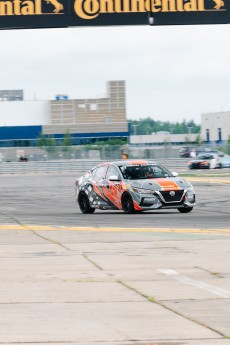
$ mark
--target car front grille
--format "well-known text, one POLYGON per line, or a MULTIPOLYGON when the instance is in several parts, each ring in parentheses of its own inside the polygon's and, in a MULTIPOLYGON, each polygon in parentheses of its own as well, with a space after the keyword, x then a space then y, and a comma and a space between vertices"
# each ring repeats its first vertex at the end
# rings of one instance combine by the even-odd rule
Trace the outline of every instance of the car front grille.
POLYGON ((184 191, 185 190, 176 190, 174 191, 161 191, 160 193, 163 199, 166 203, 177 202, 181 201, 184 191), (174 195, 170 195, 170 192, 174 192, 176 194, 174 195))

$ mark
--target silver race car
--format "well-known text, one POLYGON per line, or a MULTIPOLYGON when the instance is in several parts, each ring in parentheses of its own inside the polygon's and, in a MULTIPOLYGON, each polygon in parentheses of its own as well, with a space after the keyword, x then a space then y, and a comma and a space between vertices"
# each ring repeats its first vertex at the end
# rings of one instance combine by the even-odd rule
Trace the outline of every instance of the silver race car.
POLYGON ((178 173, 172 173, 161 165, 151 161, 133 160, 118 161, 103 163, 93 168, 76 181, 76 200, 82 213, 92 213, 97 209, 101 209, 105 210, 109 209, 122 210, 126 213, 133 213, 137 211, 142 211, 162 209, 177 209, 182 213, 186 213, 191 212, 195 204, 195 192, 193 187, 189 182, 178 176, 178 173))

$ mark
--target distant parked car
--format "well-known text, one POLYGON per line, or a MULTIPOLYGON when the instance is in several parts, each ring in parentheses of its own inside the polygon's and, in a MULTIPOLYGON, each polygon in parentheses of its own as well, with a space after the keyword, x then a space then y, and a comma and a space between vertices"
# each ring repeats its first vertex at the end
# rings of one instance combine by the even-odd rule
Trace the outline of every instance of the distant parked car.
POLYGON ((28 157, 24 156, 21 155, 18 160, 20 161, 18 162, 27 162, 28 161, 28 157))
POLYGON ((230 156, 225 156, 221 158, 221 167, 224 168, 230 168, 230 156))
POLYGON ((199 155, 212 154, 216 155, 220 158, 226 157, 225 156, 225 154, 221 151, 215 150, 211 150, 211 149, 208 151, 203 151, 199 152, 199 155))
POLYGON ((199 154, 196 158, 189 161, 188 163, 189 169, 210 169, 221 168, 222 166, 221 159, 222 158, 217 155, 219 154, 211 153, 202 153, 204 154, 199 154))

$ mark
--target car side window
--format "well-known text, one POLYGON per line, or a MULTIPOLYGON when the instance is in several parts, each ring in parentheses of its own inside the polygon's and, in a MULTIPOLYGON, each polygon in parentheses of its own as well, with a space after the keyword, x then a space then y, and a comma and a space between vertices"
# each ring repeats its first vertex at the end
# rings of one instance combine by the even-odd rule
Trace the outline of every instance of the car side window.
POLYGON ((115 175, 119 177, 120 179, 120 175, 118 170, 114 165, 110 165, 107 172, 106 177, 106 179, 109 179, 109 177, 115 175))
POLYGON ((97 169, 95 168, 94 167, 91 171, 92 176, 95 177, 95 176, 97 169))
POLYGON ((107 166, 102 166, 97 168, 95 173, 94 176, 96 178, 100 180, 100 179, 104 179, 105 177, 107 166))

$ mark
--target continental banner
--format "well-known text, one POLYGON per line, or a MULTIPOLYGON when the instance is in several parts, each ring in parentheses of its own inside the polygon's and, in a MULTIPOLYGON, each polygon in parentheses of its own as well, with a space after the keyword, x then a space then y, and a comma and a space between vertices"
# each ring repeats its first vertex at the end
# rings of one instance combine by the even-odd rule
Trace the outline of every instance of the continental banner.
POLYGON ((185 25, 208 24, 225 24, 230 23, 230 0, 0 0, 0 29, 33 28, 52 28, 78 26, 99 26, 122 25, 185 25))

